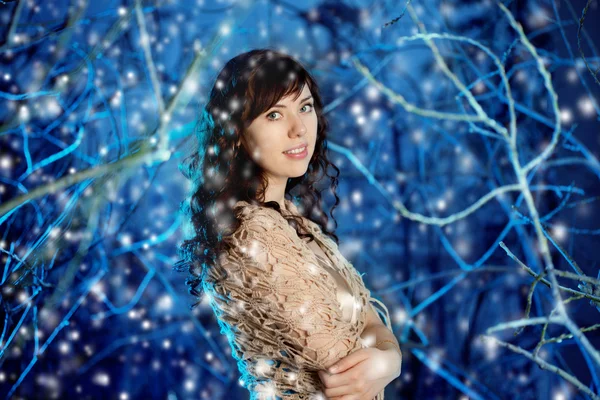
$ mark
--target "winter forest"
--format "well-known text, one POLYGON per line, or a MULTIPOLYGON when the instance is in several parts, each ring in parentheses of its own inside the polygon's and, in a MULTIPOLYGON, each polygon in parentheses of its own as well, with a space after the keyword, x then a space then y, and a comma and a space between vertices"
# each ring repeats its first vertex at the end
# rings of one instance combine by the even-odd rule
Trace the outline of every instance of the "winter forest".
MULTIPOLYGON (((205 298, 197 308, 185 284, 186 274, 176 269, 178 245, 190 229, 180 207, 190 186, 178 167, 190 150, 198 114, 223 64, 240 52, 267 47, 288 53, 303 63, 319 83, 329 124, 328 157, 341 171, 337 193, 341 202, 334 212, 341 252, 361 274, 370 292, 388 306, 394 333, 403 351, 402 374, 385 389, 386 399, 600 399, 600 9, 598 0, 513 1, 477 0, 390 1, 184 0, 0 0, 0 396, 5 399, 248 399, 228 343, 205 298)), ((334 199, 324 191, 328 205, 334 199)))

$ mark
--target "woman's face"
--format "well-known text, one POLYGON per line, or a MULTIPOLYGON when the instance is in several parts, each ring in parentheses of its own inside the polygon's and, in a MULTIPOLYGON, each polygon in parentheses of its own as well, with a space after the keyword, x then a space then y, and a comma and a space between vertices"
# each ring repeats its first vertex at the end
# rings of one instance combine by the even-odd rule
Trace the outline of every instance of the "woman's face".
POLYGON ((306 172, 315 148, 318 122, 313 100, 309 87, 305 84, 300 96, 294 101, 292 95, 283 98, 271 108, 253 120, 242 137, 246 149, 255 162, 263 168, 271 183, 286 183, 288 178, 302 176, 306 172), (285 151, 303 144, 307 145, 305 157, 291 156, 284 154, 285 151))

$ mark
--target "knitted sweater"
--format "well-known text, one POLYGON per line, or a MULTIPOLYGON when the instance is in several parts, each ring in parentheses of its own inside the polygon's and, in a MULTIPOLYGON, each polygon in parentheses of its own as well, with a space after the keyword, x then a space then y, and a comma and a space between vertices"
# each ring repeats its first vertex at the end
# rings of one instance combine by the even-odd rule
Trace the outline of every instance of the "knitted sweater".
MULTIPOLYGON (((364 347, 361 337, 367 319, 367 308, 379 304, 385 314, 385 323, 391 330, 389 313, 385 305, 372 297, 361 276, 339 251, 335 242, 321 232, 319 225, 302 216, 303 221, 316 239, 316 243, 327 258, 317 254, 296 232, 276 210, 239 200, 234 207, 234 212, 241 224, 233 234, 224 238, 231 247, 219 255, 217 264, 209 270, 203 284, 221 330, 227 337, 240 373, 242 383, 250 392, 250 399, 296 400, 305 399, 325 399, 324 387, 317 373, 353 352, 364 347)), ((286 210, 280 210, 283 215, 291 213, 301 216, 296 206, 285 198, 286 210)), ((383 400, 383 390, 374 399, 383 400)))

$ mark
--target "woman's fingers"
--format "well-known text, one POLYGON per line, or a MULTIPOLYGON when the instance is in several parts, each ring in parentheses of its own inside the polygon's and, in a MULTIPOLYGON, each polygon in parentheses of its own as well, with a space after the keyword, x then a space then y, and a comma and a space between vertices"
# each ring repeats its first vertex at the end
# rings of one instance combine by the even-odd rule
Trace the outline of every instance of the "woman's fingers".
POLYGON ((349 395, 356 394, 355 390, 352 386, 348 385, 344 385, 346 386, 342 386, 333 388, 326 388, 324 391, 325 396, 329 399, 333 399, 338 398, 345 395, 349 395))
POLYGON ((344 386, 352 384, 356 380, 350 372, 350 371, 343 373, 334 374, 330 374, 325 371, 319 371, 319 375, 321 380, 326 388, 332 388, 344 386))
MULTIPOLYGON (((352 385, 346 385, 344 386, 336 387, 323 390, 327 399, 330 400, 375 400, 378 392, 375 388, 371 387, 367 391, 367 389, 360 386, 352 385)), ((374 381, 376 382, 380 380, 374 381)))
POLYGON ((325 388, 324 393, 328 398, 333 398, 342 396, 346 396, 350 395, 352 397, 360 398, 361 395, 367 391, 366 382, 359 380, 347 385, 335 386, 325 388))

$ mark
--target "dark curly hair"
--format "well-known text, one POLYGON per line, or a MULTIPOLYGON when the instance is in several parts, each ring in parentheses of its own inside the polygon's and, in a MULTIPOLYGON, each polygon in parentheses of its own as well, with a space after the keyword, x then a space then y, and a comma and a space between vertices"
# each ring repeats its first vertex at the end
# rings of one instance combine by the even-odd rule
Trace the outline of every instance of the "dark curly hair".
MULTIPOLYGON (((328 124, 323 112, 323 105, 317 84, 308 71, 296 60, 285 54, 268 48, 253 50, 239 55, 228 61, 218 75, 207 103, 200 113, 195 131, 195 139, 191 155, 185 157, 179 168, 192 185, 189 196, 180 205, 193 233, 178 248, 180 260, 175 264, 174 269, 181 272, 190 271, 186 281, 189 291, 198 301, 191 308, 199 304, 202 290, 202 283, 208 268, 214 266, 218 259, 218 255, 227 245, 223 238, 235 232, 239 225, 233 206, 241 199, 251 204, 274 209, 281 213, 279 203, 275 201, 264 202, 264 194, 268 183, 263 170, 250 156, 241 144, 241 136, 253 120, 269 109, 281 99, 291 94, 299 96, 306 83, 311 91, 318 120, 317 137, 314 151, 306 173, 299 177, 288 179, 285 191, 286 198, 294 201, 302 215, 319 225, 323 233, 331 237, 339 244, 338 236, 327 230, 328 217, 323 211, 322 191, 314 186, 325 176, 330 177, 330 187, 336 201, 329 212, 337 228, 337 223, 332 213, 339 201, 336 191, 340 171, 334 164, 328 161, 326 133, 328 124), (337 172, 333 177, 326 172, 330 164, 337 172), (305 210, 310 210, 317 216, 309 216, 305 210)), ((291 214, 284 217, 302 238, 309 237, 314 240, 313 235, 306 229, 307 234, 301 234, 298 230, 298 225, 304 226, 302 219, 291 214)))

